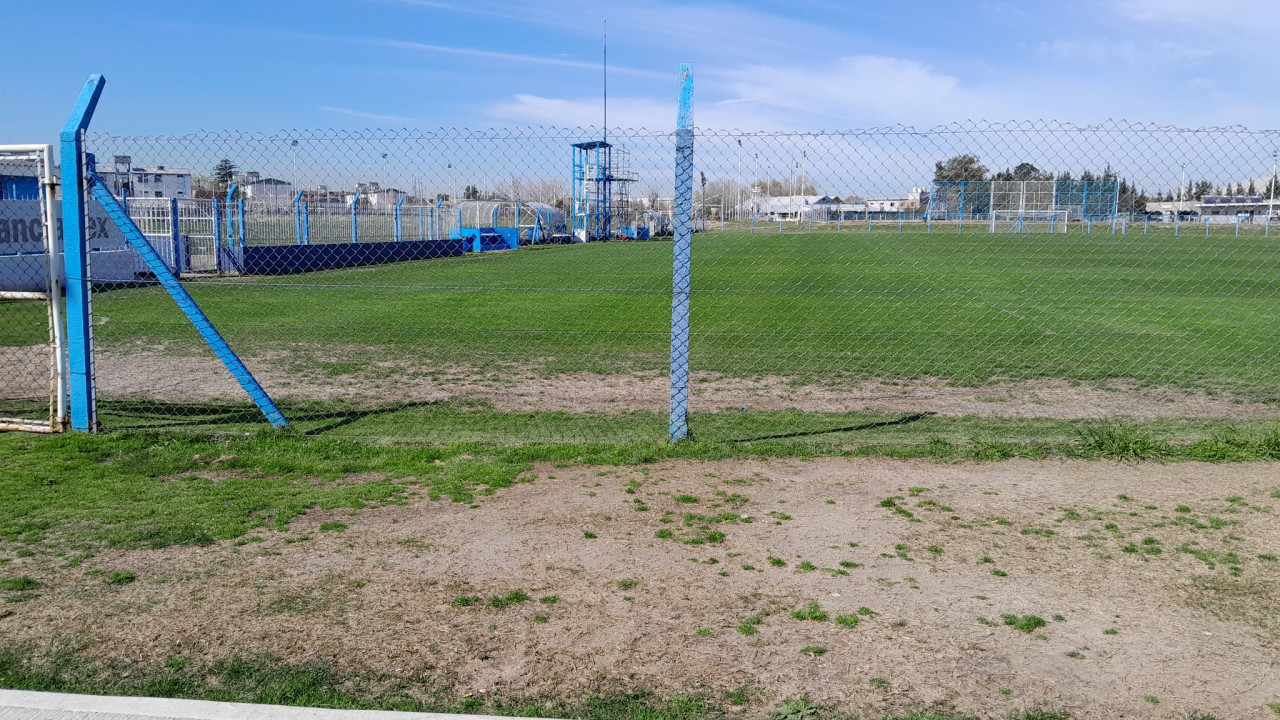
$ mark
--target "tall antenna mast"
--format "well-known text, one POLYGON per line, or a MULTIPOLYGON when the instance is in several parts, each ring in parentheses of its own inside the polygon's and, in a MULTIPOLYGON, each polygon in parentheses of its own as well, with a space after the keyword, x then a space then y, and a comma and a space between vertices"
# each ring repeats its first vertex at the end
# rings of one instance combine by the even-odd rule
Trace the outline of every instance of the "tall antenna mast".
POLYGON ((603 140, 607 142, 608 123, 607 118, 607 20, 603 20, 603 64, 602 68, 603 72, 603 140))

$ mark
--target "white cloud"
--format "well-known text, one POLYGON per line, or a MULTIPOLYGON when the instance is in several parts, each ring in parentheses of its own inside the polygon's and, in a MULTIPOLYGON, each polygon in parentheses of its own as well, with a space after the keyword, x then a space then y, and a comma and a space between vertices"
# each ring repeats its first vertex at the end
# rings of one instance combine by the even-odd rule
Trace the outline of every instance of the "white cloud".
MULTIPOLYGON (((1009 104, 980 89, 965 87, 958 78, 937 72, 920 62, 880 56, 853 56, 840 59, 828 67, 750 65, 728 70, 712 71, 694 79, 698 101, 695 107, 696 124, 706 128, 762 130, 797 129, 841 129, 879 124, 905 123, 926 126, 965 118, 1004 116, 1011 111, 1009 104)), ((600 99, 561 99, 521 94, 488 109, 492 118, 568 126, 601 124, 600 99)), ((669 129, 674 126, 676 108, 674 87, 670 100, 630 97, 610 98, 609 126, 669 129)))
POLYGON ((383 122, 391 122, 409 125, 419 125, 427 122, 422 119, 402 116, 382 114, 356 110, 337 106, 324 105, 317 108, 323 112, 383 122))
POLYGON ((1103 39, 1071 40, 1060 39, 1042 42, 1038 46, 1039 53, 1060 61, 1098 65, 1110 65, 1118 62, 1140 72, 1173 65, 1182 65, 1202 62, 1212 58, 1213 52, 1198 45, 1181 43, 1166 39, 1162 40, 1103 39))
MULTIPOLYGON (((494 119, 519 123, 542 124, 560 127, 599 127, 602 122, 602 99, 571 99, 551 98, 519 93, 509 101, 499 103, 490 107, 487 114, 494 119)), ((662 130, 674 127, 676 108, 675 100, 665 103, 650 98, 611 97, 609 103, 609 127, 662 130)))
POLYGON ((975 88, 965 87, 958 78, 936 71, 920 62, 890 57, 865 55, 845 57, 826 67, 749 66, 724 74, 723 80, 737 105, 737 115, 758 115, 772 120, 770 125, 796 127, 790 119, 800 119, 826 127, 847 127, 869 124, 900 123, 926 125, 974 116, 1003 116, 1008 110, 1006 103, 975 88))

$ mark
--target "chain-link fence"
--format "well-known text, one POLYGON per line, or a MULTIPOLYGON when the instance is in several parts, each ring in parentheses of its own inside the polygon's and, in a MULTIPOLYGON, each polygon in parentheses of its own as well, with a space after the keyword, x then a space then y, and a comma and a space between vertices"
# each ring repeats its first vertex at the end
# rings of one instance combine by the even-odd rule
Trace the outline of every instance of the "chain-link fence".
POLYGON ((48 146, 0 146, 0 429, 58 430, 63 420, 61 342, 58 279, 53 227, 52 171, 48 146))
MULTIPOLYGON (((1280 261, 1274 164, 1280 133, 1228 129, 1190 130, 1118 123, 1095 127, 1026 122, 816 133, 696 132, 690 339, 692 427, 704 439, 746 439, 842 427, 861 411, 1076 418, 1120 416, 1244 418, 1280 416, 1280 362, 1275 351, 1280 317, 1280 261)), ((665 438, 671 329, 674 134, 637 131, 524 129, 479 132, 215 133, 178 137, 88 136, 106 182, 288 417, 300 427, 370 436, 515 442, 665 438)), ((93 258, 99 417, 109 427, 156 425, 231 429, 257 420, 253 407, 143 268, 93 258)))

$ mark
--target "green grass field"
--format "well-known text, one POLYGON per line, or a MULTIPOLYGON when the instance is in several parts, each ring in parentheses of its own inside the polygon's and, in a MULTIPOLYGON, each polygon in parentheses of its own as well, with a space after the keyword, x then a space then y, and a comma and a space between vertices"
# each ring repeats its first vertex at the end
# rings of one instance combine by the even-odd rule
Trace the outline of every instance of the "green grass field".
MULTIPOLYGON (((1165 229, 1117 235, 1098 225, 1092 234, 987 234, 983 231, 898 232, 895 226, 811 234, 708 232, 694 238, 692 370, 748 378, 774 375, 798 382, 836 383, 864 379, 910 380, 937 378, 962 384, 1049 378, 1095 383, 1122 378, 1147 386, 1203 389, 1263 403, 1279 399, 1280 243, 1256 233, 1236 237, 1228 227, 1210 237, 1165 229)), ((671 245, 667 241, 560 246, 279 277, 229 278, 188 282, 191 292, 235 348, 248 357, 272 357, 293 373, 333 373, 388 361, 409 372, 529 373, 667 371, 670 318, 671 245)), ((156 350, 178 356, 201 351, 194 331, 158 287, 98 292, 96 340, 105 351, 156 350)), ((663 407, 644 422, 661 427, 663 407)))

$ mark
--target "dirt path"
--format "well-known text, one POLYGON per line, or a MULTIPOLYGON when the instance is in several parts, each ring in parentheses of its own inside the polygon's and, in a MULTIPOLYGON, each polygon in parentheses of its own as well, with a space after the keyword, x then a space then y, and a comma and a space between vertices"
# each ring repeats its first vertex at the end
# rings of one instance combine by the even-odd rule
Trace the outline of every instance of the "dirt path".
MULTIPOLYGON (((1125 417, 1146 420, 1186 417, 1237 420, 1280 417, 1280 405, 1244 401, 1227 395, 1169 387, 1142 387, 1130 381, 1113 381, 1101 386, 1052 379, 998 382, 978 387, 958 387, 937 378, 906 382, 867 381, 835 387, 808 380, 776 376, 737 378, 709 373, 694 373, 691 388, 692 411, 768 411, 793 409, 821 413, 872 411, 891 413, 931 412, 946 416, 1082 419, 1125 417)), ((289 366, 285 355, 247 363, 261 382, 278 400, 341 400, 364 404, 443 401, 452 398, 485 401, 501 412, 621 413, 639 411, 664 412, 670 391, 665 373, 647 372, 607 374, 567 373, 545 376, 458 368, 442 371, 391 362, 364 364, 344 363, 340 372, 327 373, 322 367, 300 370, 289 366)), ((101 353, 96 365, 99 393, 104 399, 143 398, 175 402, 246 399, 240 387, 212 356, 191 358, 141 351, 127 354, 101 353)))
POLYGON ((260 531, 261 542, 164 551, 104 552, 78 569, 41 571, 47 590, 0 623, 6 639, 58 643, 76 637, 102 655, 121 658, 217 657, 262 652, 368 668, 409 679, 456 683, 456 692, 573 695, 618 686, 652 688, 664 693, 741 690, 747 716, 762 716, 779 700, 808 696, 815 704, 867 715, 936 703, 993 716, 1046 703, 1085 718, 1176 717, 1194 709, 1224 718, 1273 718, 1267 703, 1280 702, 1280 495, 1280 466, 1016 461, 954 465, 874 460, 823 459, 808 461, 669 462, 634 468, 536 468, 520 483, 475 506, 416 498, 406 506, 308 513, 286 533, 260 531), (138 582, 113 588, 85 569, 137 571, 138 582), (1046 622, 1025 632, 1005 624, 1002 615, 1037 616, 1046 622), (495 609, 488 600, 521 589, 530 599, 495 609), (794 618, 810 603, 817 603, 826 620, 794 618), (837 616, 859 618, 855 628, 838 624, 837 616), (344 531, 320 530, 325 522, 345 523, 344 531), (455 601, 468 595, 481 599, 468 608, 455 601))

